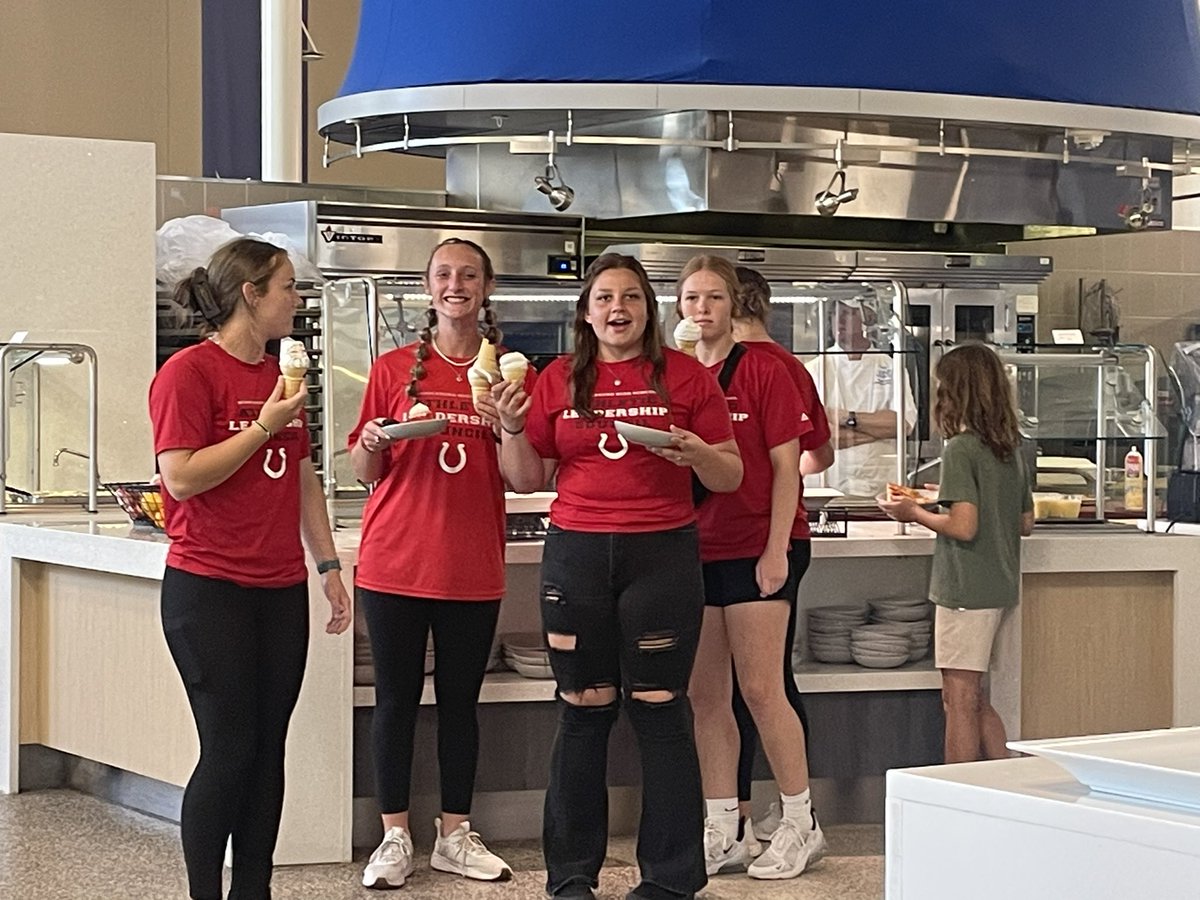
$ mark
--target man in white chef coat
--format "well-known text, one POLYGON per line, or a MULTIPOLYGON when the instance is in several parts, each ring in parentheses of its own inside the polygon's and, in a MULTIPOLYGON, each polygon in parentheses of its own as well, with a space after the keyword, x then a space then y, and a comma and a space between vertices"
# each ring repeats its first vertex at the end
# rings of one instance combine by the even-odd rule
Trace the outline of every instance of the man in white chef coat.
MULTIPOLYGON (((834 312, 834 352, 810 361, 807 366, 821 392, 831 428, 836 460, 827 472, 829 486, 853 496, 873 497, 885 492, 887 482, 896 480, 896 438, 897 414, 894 409, 893 356, 884 352, 867 352, 886 348, 873 346, 867 329, 874 323, 875 309, 867 302, 856 298, 836 301, 834 312)), ((918 413, 911 388, 905 379, 904 421, 906 434, 911 434, 918 413)))

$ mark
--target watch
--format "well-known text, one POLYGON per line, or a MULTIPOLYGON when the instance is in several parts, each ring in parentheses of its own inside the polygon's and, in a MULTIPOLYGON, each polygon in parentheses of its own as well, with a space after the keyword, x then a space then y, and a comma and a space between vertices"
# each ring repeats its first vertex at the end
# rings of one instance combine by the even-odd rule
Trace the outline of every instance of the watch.
POLYGON ((318 574, 324 574, 332 570, 342 570, 341 560, 335 557, 327 560, 319 561, 316 566, 318 574))
POLYGON ((852 429, 857 428, 857 420, 855 411, 850 411, 845 422, 845 427, 852 429))

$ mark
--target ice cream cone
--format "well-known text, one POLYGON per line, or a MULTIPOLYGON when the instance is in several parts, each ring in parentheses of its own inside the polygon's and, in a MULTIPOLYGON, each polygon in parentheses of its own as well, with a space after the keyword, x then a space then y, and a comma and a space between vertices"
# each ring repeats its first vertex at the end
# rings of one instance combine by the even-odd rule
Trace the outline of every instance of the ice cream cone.
POLYGON ((500 369, 497 360, 495 347, 487 338, 483 338, 481 344, 475 365, 484 371, 492 375, 497 380, 500 376, 500 369))
POLYGON ((284 382, 283 398, 291 398, 305 388, 306 384, 307 367, 303 368, 290 367, 283 370, 284 382))
POLYGON ((701 328, 695 323, 692 317, 686 317, 676 325, 673 334, 677 349, 690 356, 695 356, 696 345, 702 336, 701 328))
POLYGON ((682 352, 690 356, 695 356, 696 341, 684 340, 682 341, 677 341, 677 349, 682 352))
POLYGON ((527 358, 519 352, 509 352, 499 358, 499 367, 502 378, 507 382, 519 384, 524 382, 528 369, 529 363, 527 358))
POLYGON ((489 394, 493 380, 487 371, 476 364, 469 369, 467 375, 471 387, 473 404, 477 406, 481 397, 489 394))

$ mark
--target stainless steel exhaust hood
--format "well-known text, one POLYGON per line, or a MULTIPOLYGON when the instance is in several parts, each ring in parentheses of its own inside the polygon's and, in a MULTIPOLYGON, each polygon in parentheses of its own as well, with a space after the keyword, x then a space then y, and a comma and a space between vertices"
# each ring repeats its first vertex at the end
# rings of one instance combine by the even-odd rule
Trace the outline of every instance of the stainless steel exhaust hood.
POLYGON ((981 287, 1002 284, 1035 284, 1045 279, 1053 269, 1051 258, 994 254, 938 253, 865 250, 829 250, 764 247, 743 247, 696 244, 640 243, 611 245, 604 250, 631 256, 640 261, 650 277, 657 281, 674 281, 688 260, 699 254, 720 256, 735 264, 753 267, 771 281, 781 282, 898 280, 909 286, 981 287))

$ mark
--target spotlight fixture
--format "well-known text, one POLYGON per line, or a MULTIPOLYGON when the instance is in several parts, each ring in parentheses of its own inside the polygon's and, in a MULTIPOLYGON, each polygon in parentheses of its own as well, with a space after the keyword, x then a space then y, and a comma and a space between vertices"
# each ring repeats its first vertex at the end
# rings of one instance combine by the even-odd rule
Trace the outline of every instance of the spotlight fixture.
POLYGON ((535 177, 534 182, 537 190, 546 196, 549 202, 556 211, 566 211, 574 201, 575 193, 562 179, 555 164, 551 162, 546 166, 544 175, 535 177))
POLYGON ((846 189, 846 174, 844 169, 839 166, 830 181, 826 189, 815 195, 815 204, 817 212, 824 217, 834 216, 842 204, 851 202, 857 198, 859 192, 858 188, 846 189))

